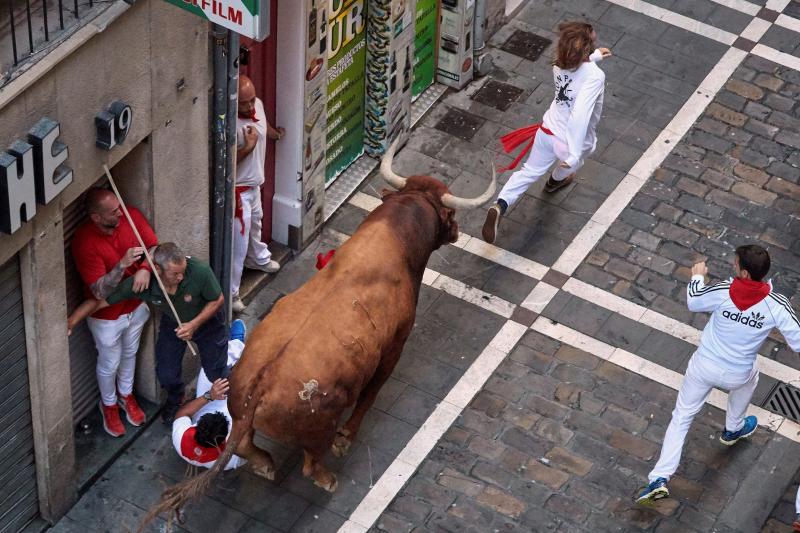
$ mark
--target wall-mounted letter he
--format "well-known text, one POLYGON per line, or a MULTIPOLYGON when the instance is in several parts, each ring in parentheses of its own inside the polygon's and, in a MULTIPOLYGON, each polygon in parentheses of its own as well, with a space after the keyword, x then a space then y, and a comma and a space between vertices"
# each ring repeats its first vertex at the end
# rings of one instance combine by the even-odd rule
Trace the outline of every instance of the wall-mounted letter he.
POLYGON ((30 144, 18 140, 5 152, 0 152, 0 231, 11 235, 20 228, 22 223, 30 221, 36 213, 36 192, 33 157, 34 148, 30 144))
POLYGON ((68 146, 56 140, 60 134, 60 124, 44 116, 28 133, 28 141, 33 145, 34 151, 36 186, 36 198, 39 203, 44 205, 50 202, 72 182, 73 173, 70 168, 62 164, 68 157, 68 146))
POLYGON ((115 145, 123 143, 132 124, 132 108, 127 104, 121 101, 115 101, 109 106, 108 110, 100 112, 95 118, 96 132, 96 145, 106 150, 111 150, 115 145))

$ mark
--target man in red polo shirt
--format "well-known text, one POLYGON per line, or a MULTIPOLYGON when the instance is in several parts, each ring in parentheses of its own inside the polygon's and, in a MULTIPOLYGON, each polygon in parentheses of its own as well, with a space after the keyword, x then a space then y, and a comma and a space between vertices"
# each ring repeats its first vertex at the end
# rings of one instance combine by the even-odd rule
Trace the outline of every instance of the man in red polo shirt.
MULTIPOLYGON (((86 195, 87 219, 77 230, 72 243, 72 253, 79 272, 86 286, 86 297, 105 299, 123 279, 134 275, 134 291, 139 292, 149 286, 151 272, 146 262, 142 260, 143 251, 127 219, 123 217, 119 201, 110 190, 92 187, 86 195)), ((149 317, 149 307, 139 299, 129 299, 97 311, 86 322, 94 338, 98 354, 96 370, 101 399, 100 406, 105 431, 116 438, 126 432, 118 412, 120 406, 126 414, 127 421, 136 427, 145 422, 145 416, 132 393, 138 347, 142 330, 149 317)), ((159 243, 148 222, 137 209, 130 207, 128 211, 148 250, 159 243)))

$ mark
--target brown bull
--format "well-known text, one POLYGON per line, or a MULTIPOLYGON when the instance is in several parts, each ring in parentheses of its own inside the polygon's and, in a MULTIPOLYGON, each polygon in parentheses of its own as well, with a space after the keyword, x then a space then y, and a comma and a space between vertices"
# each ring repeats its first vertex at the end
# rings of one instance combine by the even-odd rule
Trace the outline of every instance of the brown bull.
POLYGON ((210 471, 167 490, 161 504, 152 510, 150 516, 179 506, 206 489, 214 475, 225 466, 234 452, 247 460, 255 472, 272 480, 275 470, 271 456, 253 444, 255 430, 282 442, 299 446, 304 450, 303 474, 327 491, 335 491, 336 477, 320 463, 329 448, 339 457, 346 453, 375 397, 395 366, 415 320, 416 306, 425 266, 432 252, 444 244, 455 242, 459 233, 453 209, 477 207, 493 197, 496 181, 494 176, 488 190, 475 200, 452 196, 444 184, 429 176, 400 177, 391 170, 394 144, 384 158, 380 168, 387 181, 399 191, 384 196, 382 205, 375 209, 338 251, 330 263, 294 293, 279 300, 264 321, 249 336, 242 357, 231 372, 229 402, 233 425, 226 449, 210 471), (352 414, 342 427, 337 426, 343 412, 355 404, 352 414))

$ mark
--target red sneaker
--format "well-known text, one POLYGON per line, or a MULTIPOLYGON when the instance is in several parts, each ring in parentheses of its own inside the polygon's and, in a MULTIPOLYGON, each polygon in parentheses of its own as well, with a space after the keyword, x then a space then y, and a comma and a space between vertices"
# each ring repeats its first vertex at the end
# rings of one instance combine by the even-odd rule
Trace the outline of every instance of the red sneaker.
POLYGON ((119 437, 125 434, 125 429, 119 415, 119 409, 117 405, 108 406, 104 405, 101 400, 100 407, 103 419, 103 427, 108 434, 114 437, 119 437))
POLYGON ((118 400, 119 407, 126 413, 126 417, 129 423, 134 426, 140 426, 146 421, 146 416, 139 406, 133 394, 126 396, 119 395, 121 396, 118 400))

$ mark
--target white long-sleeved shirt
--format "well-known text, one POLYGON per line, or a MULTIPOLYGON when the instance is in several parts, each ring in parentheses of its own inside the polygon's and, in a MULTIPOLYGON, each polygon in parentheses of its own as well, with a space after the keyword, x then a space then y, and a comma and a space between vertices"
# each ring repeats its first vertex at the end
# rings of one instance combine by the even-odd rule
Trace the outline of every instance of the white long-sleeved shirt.
POLYGON ((708 358, 722 368, 736 372, 749 371, 754 365, 759 349, 772 329, 777 327, 793 350, 800 351, 800 323, 788 299, 784 296, 770 290, 768 295, 744 311, 740 311, 733 302, 730 295, 732 280, 706 285, 702 275, 694 275, 687 286, 687 304, 690 311, 697 312, 712 312, 711 317, 702 333, 700 344, 696 352, 698 356, 708 358))
POLYGON ((569 156, 563 161, 571 167, 575 165, 584 153, 594 151, 596 144, 596 128, 602 113, 605 78, 605 73, 595 64, 603 57, 597 49, 590 57, 590 61, 583 63, 573 71, 553 66, 555 97, 543 119, 543 125, 551 131, 557 139, 561 140, 567 145, 569 156))

